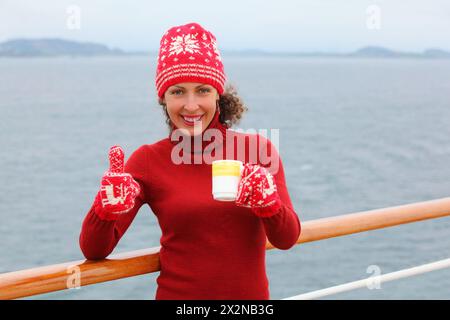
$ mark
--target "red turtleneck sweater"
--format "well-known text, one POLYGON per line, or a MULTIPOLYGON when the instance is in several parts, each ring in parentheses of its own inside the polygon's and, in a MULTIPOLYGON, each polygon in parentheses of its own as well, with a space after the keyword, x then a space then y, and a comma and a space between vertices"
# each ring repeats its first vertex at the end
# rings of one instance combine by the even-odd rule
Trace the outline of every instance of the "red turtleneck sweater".
MULTIPOLYGON (((161 269, 157 281, 156 299, 269 299, 269 287, 265 267, 266 239, 276 247, 285 250, 292 247, 300 235, 301 225, 290 199, 286 185, 283 167, 277 151, 270 141, 261 135, 241 133, 227 129, 220 123, 217 111, 208 128, 218 129, 217 150, 222 150, 222 159, 232 159, 259 164, 266 167, 274 176, 282 203, 281 207, 274 216, 263 218, 257 217, 250 208, 237 207, 234 202, 223 202, 215 201, 212 196, 212 165, 200 155, 200 161, 192 158, 199 150, 191 149, 191 163, 183 163, 177 164, 172 161, 172 151, 178 142, 172 141, 170 136, 153 144, 141 145, 127 160, 124 171, 131 174, 141 187, 141 191, 132 210, 122 215, 115 221, 103 220, 97 213, 93 204, 83 222, 79 240, 81 250, 87 259, 103 259, 111 253, 130 225, 143 204, 148 204, 156 217, 162 230, 160 256, 161 269), (259 160, 269 158, 279 162, 276 166, 269 166, 266 161, 259 160), (250 151, 261 142, 255 161, 250 151), (227 143, 240 140, 244 145, 235 144, 233 148, 227 143), (227 149, 235 151, 227 153, 227 149)), ((208 141, 202 145, 202 151, 207 150, 208 141)))

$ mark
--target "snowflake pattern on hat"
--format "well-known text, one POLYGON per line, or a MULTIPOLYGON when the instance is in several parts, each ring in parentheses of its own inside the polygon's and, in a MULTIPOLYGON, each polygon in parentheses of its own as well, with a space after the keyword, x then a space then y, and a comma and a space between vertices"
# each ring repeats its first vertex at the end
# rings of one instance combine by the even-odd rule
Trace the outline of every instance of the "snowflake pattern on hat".
POLYGON ((157 58, 156 85, 158 96, 161 98, 168 87, 179 82, 197 82, 210 84, 215 87, 221 95, 224 91, 224 85, 226 81, 222 60, 215 36, 197 23, 190 23, 182 26, 173 27, 165 32, 160 42, 160 49, 157 58))
POLYGON ((192 54, 197 53, 201 55, 202 54, 199 49, 200 49, 200 47, 196 38, 197 34, 188 34, 186 35, 173 37, 168 50, 169 52, 169 57, 172 55, 176 54, 177 55, 181 53, 186 54, 187 52, 192 54))

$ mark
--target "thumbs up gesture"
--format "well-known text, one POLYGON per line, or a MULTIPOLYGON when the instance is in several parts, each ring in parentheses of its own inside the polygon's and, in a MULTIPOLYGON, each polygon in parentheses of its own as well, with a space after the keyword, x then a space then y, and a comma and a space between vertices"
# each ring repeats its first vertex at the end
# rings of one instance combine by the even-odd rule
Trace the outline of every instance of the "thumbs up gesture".
POLYGON ((107 215, 125 213, 132 209, 135 203, 135 199, 141 190, 138 182, 136 182, 130 174, 124 172, 124 152, 120 146, 112 146, 109 151, 109 161, 110 165, 109 170, 105 172, 102 178, 100 190, 98 194, 101 205, 102 216, 107 215))

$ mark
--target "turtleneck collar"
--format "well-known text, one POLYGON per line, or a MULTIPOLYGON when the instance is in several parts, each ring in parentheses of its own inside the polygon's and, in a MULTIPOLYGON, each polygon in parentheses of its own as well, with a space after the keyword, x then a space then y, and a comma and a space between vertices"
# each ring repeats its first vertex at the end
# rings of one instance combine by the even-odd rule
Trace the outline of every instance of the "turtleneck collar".
MULTIPOLYGON (((191 146, 190 149, 191 154, 203 153, 204 149, 209 145, 213 143, 215 148, 223 145, 223 142, 226 136, 226 132, 227 128, 226 125, 222 124, 219 119, 220 113, 217 107, 214 116, 210 123, 204 131, 200 135, 194 136, 186 135, 182 134, 182 139, 179 134, 174 135, 175 130, 179 128, 172 123, 171 130, 169 136, 169 141, 174 145, 181 143, 190 143, 191 146), (208 129, 216 129, 214 133, 210 133, 205 135, 208 129), (219 134, 215 133, 219 132, 219 134)), ((211 151, 212 146, 207 149, 211 151)))

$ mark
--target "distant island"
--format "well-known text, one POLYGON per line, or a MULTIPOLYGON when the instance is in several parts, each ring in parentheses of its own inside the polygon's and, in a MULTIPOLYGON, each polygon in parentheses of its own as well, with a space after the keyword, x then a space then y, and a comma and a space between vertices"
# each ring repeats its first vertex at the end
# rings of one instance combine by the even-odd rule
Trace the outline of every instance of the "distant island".
POLYGON ((373 46, 367 46, 369 47, 362 48, 350 55, 353 56, 379 57, 398 58, 404 58, 402 57, 411 58, 450 58, 450 52, 446 51, 436 48, 428 49, 420 53, 415 53, 394 51, 386 48, 373 46))
POLYGON ((53 38, 49 38, 47 39, 15 39, 0 43, 0 57, 25 57, 48 56, 87 56, 110 55, 123 55, 127 54, 123 50, 117 49, 112 49, 102 44, 87 42, 79 42, 53 38))
POLYGON ((348 58, 352 57, 373 58, 414 58, 437 59, 450 59, 450 52, 437 48, 428 49, 420 53, 395 51, 387 48, 376 46, 366 46, 354 52, 346 53, 311 52, 270 52, 256 49, 254 50, 230 51, 223 51, 223 54, 250 56, 281 56, 304 57, 329 57, 348 58))
MULTIPOLYGON (((158 52, 129 52, 116 48, 110 48, 103 44, 88 42, 80 42, 67 40, 56 38, 46 38, 42 39, 13 39, 0 43, 0 57, 46 57, 69 56, 118 56, 141 55, 156 55, 158 52)), ((334 57, 347 58, 351 57, 374 58, 415 58, 438 59, 450 59, 450 52, 437 48, 428 49, 420 53, 394 51, 390 49, 378 46, 366 46, 354 52, 346 53, 303 52, 271 52, 255 49, 240 50, 240 51, 221 50, 223 55, 254 56, 281 56, 304 57, 334 57)))

